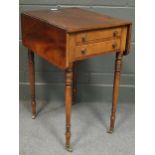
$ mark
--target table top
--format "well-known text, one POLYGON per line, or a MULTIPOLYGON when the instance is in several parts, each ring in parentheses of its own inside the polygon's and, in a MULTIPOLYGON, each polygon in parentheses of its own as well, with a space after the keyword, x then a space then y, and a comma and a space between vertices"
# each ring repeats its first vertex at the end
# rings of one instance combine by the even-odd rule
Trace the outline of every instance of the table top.
POLYGON ((22 14, 41 20, 51 25, 53 25, 68 32, 76 32, 89 30, 106 28, 119 26, 131 24, 129 21, 123 20, 116 18, 111 17, 106 15, 100 14, 95 12, 82 9, 78 8, 59 8, 58 10, 54 9, 56 10, 48 9, 50 10, 44 10, 26 11, 22 13, 22 14))

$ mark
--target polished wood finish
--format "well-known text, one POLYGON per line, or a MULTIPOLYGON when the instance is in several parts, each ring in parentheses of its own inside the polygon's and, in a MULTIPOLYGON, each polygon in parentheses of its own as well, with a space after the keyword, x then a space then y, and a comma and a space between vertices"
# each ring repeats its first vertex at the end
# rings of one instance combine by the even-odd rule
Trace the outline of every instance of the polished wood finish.
POLYGON ((115 68, 114 77, 113 90, 112 105, 111 115, 110 124, 110 128, 108 132, 111 133, 113 132, 115 121, 115 116, 117 108, 118 99, 119 91, 120 77, 122 65, 122 59, 123 55, 120 53, 116 53, 115 68))
POLYGON ((127 30, 126 43, 126 48, 123 54, 125 55, 129 54, 131 46, 131 36, 132 28, 132 24, 130 24, 127 26, 127 30))
POLYGON ((60 68, 65 69, 69 67, 69 64, 74 62, 74 61, 88 58, 92 56, 109 52, 114 52, 119 49, 119 44, 124 44, 125 47, 123 51, 125 54, 129 52, 130 32, 131 23, 130 22, 98 14, 93 12, 75 8, 70 8, 66 9, 62 9, 55 11, 50 10, 34 11, 29 11, 21 13, 22 29, 22 40, 24 45, 33 51, 46 60, 60 68), (93 52, 87 52, 90 54, 82 55, 79 51, 83 46, 88 48, 89 51, 95 51, 93 52), (114 41, 118 44, 116 48, 112 48, 114 41), (77 24, 77 18, 81 18, 80 19, 77 24), (124 34, 128 36, 123 38, 124 34), (126 33, 124 33, 124 29, 126 29, 126 33), (91 16, 91 20, 90 20, 89 16, 91 16), (107 44, 107 47, 104 46, 107 44), (95 21, 95 23, 92 22, 95 21))
POLYGON ((92 41, 98 41, 102 40, 101 41, 105 39, 110 39, 118 37, 122 36, 121 35, 121 28, 119 27, 117 28, 116 28, 101 30, 89 31, 78 33, 76 36, 76 42, 79 43, 83 43, 81 44, 86 43, 92 41))
POLYGON ((34 119, 36 116, 36 107, 35 92, 35 69, 34 64, 35 66, 34 61, 34 53, 30 50, 28 50, 28 61, 29 71, 29 75, 30 87, 31 99, 32 113, 32 118, 34 119))
POLYGON ((111 115, 110 128, 109 132, 111 133, 114 127, 115 119, 115 115, 117 107, 118 95, 119 89, 120 75, 122 60, 123 55, 127 55, 130 49, 131 35, 131 22, 115 18, 110 17, 106 15, 102 15, 94 12, 81 9, 77 8, 67 8, 63 9, 61 8, 57 10, 49 10, 27 11, 21 14, 22 37, 22 41, 25 46, 29 49, 29 67, 30 83, 32 103, 32 112, 35 117, 36 113, 35 90, 34 84, 35 80, 34 73, 34 61, 33 52, 37 54, 49 62, 55 65, 59 68, 65 71, 65 96, 66 118, 66 149, 71 152, 71 147, 70 143, 71 139, 71 112, 72 102, 75 98, 77 90, 76 69, 76 63, 78 60, 82 60, 99 55, 112 52, 116 54, 115 69, 113 92, 112 109, 111 115))
POLYGON ((131 22, 124 20, 120 20, 122 19, 115 18, 105 15, 97 13, 92 11, 88 11, 80 8, 58 8, 58 10, 41 10, 29 11, 25 11, 24 14, 32 17, 50 25, 52 25, 58 28, 65 30, 65 31, 70 33, 83 31, 99 29, 116 27, 120 27, 119 26, 131 24, 131 22))
POLYGON ((72 98, 72 94, 73 78, 73 65, 69 65, 71 66, 65 70, 65 80, 66 78, 65 83, 65 98, 66 114, 66 147, 67 149, 71 149, 70 141, 71 135, 71 114, 72 98))
POLYGON ((77 90, 77 72, 76 65, 77 67, 77 62, 74 62, 73 65, 73 82, 72 95, 73 104, 74 104, 76 100, 77 90))
POLYGON ((32 50, 40 56, 51 63, 63 69, 66 68, 66 35, 64 30, 60 29, 48 24, 29 16, 28 16, 24 14, 21 15, 22 25, 22 40, 24 45, 32 50))
POLYGON ((76 46, 74 58, 75 60, 84 59, 91 56, 91 57, 95 55, 101 54, 107 52, 105 53, 110 52, 114 52, 120 50, 120 39, 117 39, 108 41, 93 43, 89 44, 85 44, 80 46, 76 46))

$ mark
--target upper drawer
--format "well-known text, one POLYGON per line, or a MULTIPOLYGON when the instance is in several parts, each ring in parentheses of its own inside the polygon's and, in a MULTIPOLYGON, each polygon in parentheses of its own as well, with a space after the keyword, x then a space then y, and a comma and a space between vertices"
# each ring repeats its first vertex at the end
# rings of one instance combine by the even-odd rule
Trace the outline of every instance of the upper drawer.
POLYGON ((109 38, 113 38, 121 36, 121 28, 113 28, 111 29, 103 30, 99 30, 88 32, 82 32, 77 34, 76 37, 76 43, 84 43, 96 40, 106 39, 109 38))

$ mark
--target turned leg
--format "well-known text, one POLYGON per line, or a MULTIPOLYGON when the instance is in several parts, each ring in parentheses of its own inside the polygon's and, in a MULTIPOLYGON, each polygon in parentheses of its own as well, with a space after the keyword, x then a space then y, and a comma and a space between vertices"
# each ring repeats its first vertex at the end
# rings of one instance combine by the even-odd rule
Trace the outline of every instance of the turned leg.
POLYGON ((76 66, 76 62, 74 62, 73 65, 73 88, 72 89, 73 93, 72 94, 73 104, 75 104, 76 97, 77 93, 77 73, 76 66))
POLYGON ((36 108, 35 93, 35 76, 34 61, 34 53, 30 50, 28 50, 28 57, 29 71, 29 77, 30 87, 31 99, 32 113, 32 118, 34 119, 36 116, 36 108))
POLYGON ((71 152, 72 150, 70 142, 71 136, 71 115, 72 99, 72 88, 73 74, 73 70, 72 66, 70 67, 67 69, 66 68, 65 75, 66 82, 65 89, 65 99, 66 115, 66 147, 67 151, 71 152))
POLYGON ((114 78, 113 89, 112 105, 111 115, 110 124, 110 128, 108 132, 108 133, 112 133, 114 128, 115 121, 115 117, 117 108, 117 106, 119 91, 120 77, 122 62, 122 54, 120 53, 116 53, 115 68, 114 78))

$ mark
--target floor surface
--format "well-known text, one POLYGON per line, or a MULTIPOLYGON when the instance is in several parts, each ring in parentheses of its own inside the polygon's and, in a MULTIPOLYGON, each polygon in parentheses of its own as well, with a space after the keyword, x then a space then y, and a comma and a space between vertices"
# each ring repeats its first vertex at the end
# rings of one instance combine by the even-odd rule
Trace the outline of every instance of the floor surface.
POLYGON ((20 102, 20 155, 77 155, 135 155, 135 126, 134 103, 119 103, 118 106, 116 124, 114 133, 109 135, 106 131, 109 125, 109 120, 111 107, 111 103, 99 103, 95 102, 89 103, 82 102, 80 103, 76 103, 72 108, 72 141, 73 151, 72 153, 68 152, 64 149, 65 133, 65 112, 64 103, 55 102, 47 103, 41 101, 37 102, 38 115, 35 120, 31 119, 31 114, 30 103, 25 101, 20 102))

